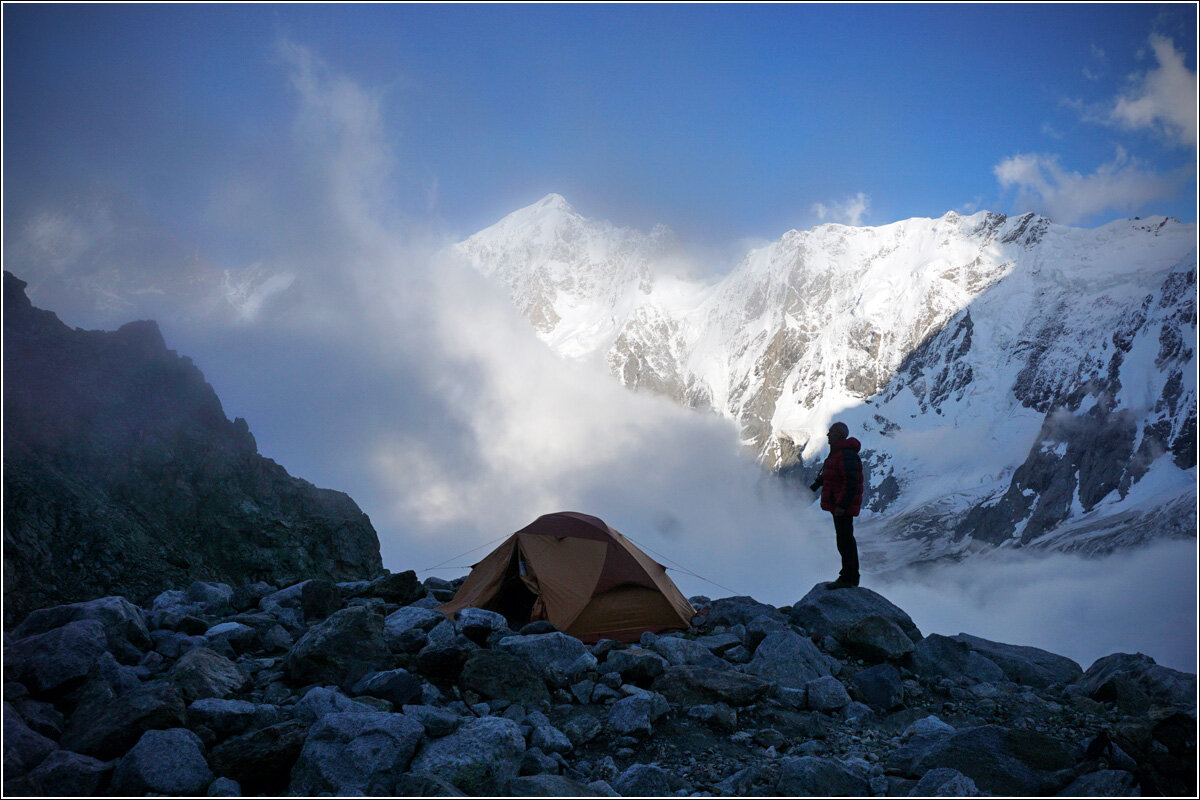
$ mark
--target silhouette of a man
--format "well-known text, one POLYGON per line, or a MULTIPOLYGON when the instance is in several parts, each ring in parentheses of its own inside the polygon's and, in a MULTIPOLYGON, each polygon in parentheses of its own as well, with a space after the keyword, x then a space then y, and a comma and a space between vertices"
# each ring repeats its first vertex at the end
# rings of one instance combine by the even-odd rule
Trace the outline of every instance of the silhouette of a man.
POLYGON ((821 490, 821 508, 832 513, 838 551, 841 557, 842 566, 838 579, 827 584, 830 590, 858 586, 860 581, 858 553, 853 531, 853 518, 860 513, 863 488, 863 473, 859 452, 862 443, 850 436, 848 426, 841 422, 833 422, 827 434, 830 452, 823 465, 820 475, 810 488, 814 491, 821 490))

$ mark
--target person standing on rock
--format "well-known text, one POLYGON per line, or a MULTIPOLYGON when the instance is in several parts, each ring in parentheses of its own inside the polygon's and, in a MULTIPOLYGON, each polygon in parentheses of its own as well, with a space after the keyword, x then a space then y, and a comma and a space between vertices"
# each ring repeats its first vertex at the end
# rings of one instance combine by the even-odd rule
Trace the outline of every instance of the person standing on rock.
POLYGON ((841 422, 833 422, 827 434, 830 452, 817 479, 810 487, 814 491, 821 490, 821 508, 832 513, 837 548, 841 557, 842 566, 838 579, 828 584, 829 589, 857 587, 860 581, 858 553, 853 531, 853 518, 860 513, 863 489, 863 474, 859 451, 862 443, 850 436, 848 426, 841 422))

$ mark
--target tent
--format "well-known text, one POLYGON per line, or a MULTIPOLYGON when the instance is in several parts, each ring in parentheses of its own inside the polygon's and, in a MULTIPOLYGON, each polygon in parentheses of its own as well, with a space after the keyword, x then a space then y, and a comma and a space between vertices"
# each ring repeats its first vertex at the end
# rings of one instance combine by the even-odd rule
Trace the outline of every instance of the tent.
POLYGON ((560 512, 542 516, 507 539, 475 566, 452 599, 438 607, 451 619, 456 611, 470 607, 492 610, 505 616, 514 630, 533 620, 546 619, 560 630, 589 643, 604 638, 628 642, 635 641, 645 632, 687 629, 696 611, 666 574, 664 567, 651 559, 625 537, 594 516, 573 512, 560 512))

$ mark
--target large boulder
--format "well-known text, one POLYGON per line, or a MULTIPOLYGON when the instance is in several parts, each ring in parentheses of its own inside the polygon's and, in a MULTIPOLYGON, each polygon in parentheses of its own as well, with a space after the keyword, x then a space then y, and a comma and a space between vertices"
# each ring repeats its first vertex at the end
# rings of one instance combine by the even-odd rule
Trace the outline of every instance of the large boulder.
POLYGON ((850 769, 838 762, 831 759, 809 756, 784 758, 781 763, 780 777, 775 787, 775 794, 783 797, 817 796, 831 797, 838 796, 859 796, 868 797, 872 794, 870 784, 850 769))
POLYGON ((753 657, 745 668, 746 672, 785 687, 800 688, 815 679, 832 673, 824 656, 811 640, 792 631, 784 631, 767 635, 756 649, 753 657))
POLYGON ((848 652, 873 663, 889 661, 900 661, 913 652, 914 642, 897 623, 883 616, 873 615, 857 621, 846 630, 842 643, 848 652))
POLYGON ((386 602, 398 604, 404 606, 421 599, 426 595, 425 587, 417 580, 416 574, 412 569, 398 573, 389 573, 381 575, 370 582, 361 592, 361 596, 380 598, 386 602))
POLYGON ((91 673, 101 655, 107 651, 107 640, 104 625, 96 619, 77 619, 58 627, 17 640, 6 649, 6 671, 15 672, 17 679, 38 692, 43 693, 79 683, 91 673))
POLYGON ((328 714, 312 726, 293 769, 290 790, 292 794, 314 796, 326 792, 336 795, 391 794, 397 779, 405 771, 424 736, 424 729, 420 724, 402 714, 389 713, 349 714, 328 714))
POLYGON ((1118 701, 1122 693, 1139 692, 1154 704, 1187 708, 1195 708, 1197 687, 1196 676, 1159 665, 1150 657, 1143 654, 1116 653, 1097 659, 1077 681, 1077 685, 1089 696, 1099 700, 1118 701))
POLYGON ((29 614, 13 631, 14 640, 48 632, 72 622, 87 620, 94 620, 102 625, 109 650, 123 663, 136 663, 144 652, 153 646, 143 611, 122 596, 109 596, 92 600, 37 609, 29 614))
POLYGON ((187 708, 187 720, 192 727, 203 725, 222 739, 278 723, 282 717, 282 712, 278 706, 267 704, 259 704, 241 700, 213 698, 204 698, 192 702, 187 708))
MULTIPOLYGON (((7 784, 5 795, 19 795, 28 794, 52 797, 87 797, 99 795, 99 787, 113 768, 112 763, 64 750, 55 750, 45 757, 24 779, 28 791, 10 792, 7 784)), ((6 757, 6 773, 9 765, 6 757)))
POLYGON ((669 710, 669 705, 663 696, 652 692, 647 692, 626 697, 614 703, 610 708, 607 723, 608 727, 620 735, 650 735, 653 723, 669 710))
POLYGON ((1063 797, 1103 797, 1126 796, 1142 796, 1136 775, 1122 770, 1101 770, 1080 776, 1057 795, 1063 797))
POLYGON ((214 778, 203 751, 203 745, 197 734, 183 728, 152 730, 143 734, 137 743, 120 761, 113 774, 112 787, 115 794, 144 795, 150 793, 172 795, 197 795, 202 793, 214 778))
POLYGON ((703 643, 676 636, 658 636, 650 647, 672 665, 693 665, 719 669, 726 669, 730 667, 729 663, 718 657, 703 643))
POLYGON ((702 614, 704 627, 709 628, 718 626, 731 627, 737 625, 749 625, 754 619, 763 616, 780 621, 786 621, 786 615, 775 607, 760 602, 749 596, 736 596, 714 600, 702 614))
POLYGON ((729 670, 717 670, 694 666, 671 666, 653 682, 652 687, 654 691, 663 695, 674 705, 686 705, 722 702, 734 707, 746 706, 756 701, 770 690, 772 683, 760 677, 729 670))
POLYGON ((294 646, 286 658, 286 667, 290 680, 299 685, 318 683, 333 684, 348 688, 368 673, 385 669, 391 665, 392 657, 383 635, 383 619, 366 608, 359 606, 342 609, 310 629, 294 646))
POLYGON ((931 634, 915 644, 911 660, 912 670, 921 677, 928 678, 944 677, 954 679, 965 678, 972 682, 992 683, 1006 679, 1004 671, 987 657, 974 650, 964 641, 938 634, 931 634))
POLYGON ((1072 683, 1079 679, 1083 673, 1082 667, 1071 659, 1035 647, 1007 644, 991 641, 964 633, 951 638, 965 644, 997 665, 1004 673, 1006 679, 1012 682, 1044 689, 1054 685, 1064 685, 1072 683))
POLYGON ((3 762, 6 779, 24 774, 40 764, 49 754, 58 749, 58 745, 52 740, 30 729, 11 704, 5 700, 3 707, 3 762))
POLYGON ((630 648, 621 650, 613 650, 608 653, 603 664, 599 666, 599 670, 605 673, 618 672, 624 681, 641 686, 648 686, 657 676, 662 675, 669 662, 657 653, 639 648, 630 648))
POLYGON ((186 652, 171 669, 170 675, 186 702, 204 698, 224 698, 235 692, 245 684, 246 678, 237 665, 224 656, 206 647, 196 647, 186 652))
POLYGON ((560 775, 548 774, 539 774, 519 777, 509 782, 505 795, 515 797, 552 797, 556 798, 602 796, 602 794, 588 786, 560 775))
POLYGON ((92 682, 84 692, 81 700, 69 718, 60 743, 66 749, 105 760, 114 758, 126 752, 149 730, 177 728, 185 727, 186 705, 173 682, 166 680, 155 680, 136 686, 118 695, 109 685, 92 682))
POLYGON ((387 670, 369 673, 359 680, 350 690, 352 695, 359 696, 364 695, 386 700, 396 708, 413 703, 421 698, 423 689, 420 679, 403 669, 387 670))
POLYGON ((526 747, 525 739, 518 724, 510 719, 499 717, 484 717, 469 721, 453 733, 441 738, 426 742, 411 763, 412 773, 426 773, 437 777, 472 795, 499 794, 512 778, 517 777, 526 747))
POLYGON ((462 688, 471 690, 488 699, 502 699, 528 706, 537 706, 551 698, 544 679, 526 660, 508 652, 479 649, 468 655, 459 679, 462 688))
POLYGON ((921 633, 908 615, 881 595, 865 587, 854 587, 839 589, 829 589, 827 583, 819 583, 790 608, 789 614, 793 623, 804 627, 809 636, 819 641, 827 635, 844 644, 850 629, 858 623, 870 617, 880 617, 892 621, 915 643, 922 638, 921 633))
POLYGON ((312 723, 327 715, 337 713, 370 713, 378 710, 370 705, 353 700, 334 687, 313 687, 292 707, 292 714, 296 719, 308 723, 312 723))
POLYGON ((948 735, 932 737, 928 744, 915 749, 900 767, 902 772, 916 779, 937 767, 949 767, 957 770, 973 780, 982 791, 997 795, 1042 795, 1055 794, 1074 778, 1070 771, 1076 764, 1075 758, 1057 739, 1037 731, 1005 728, 994 724, 962 729, 948 735))
POLYGON ((653 797, 663 797, 671 795, 671 776, 667 771, 657 765, 638 763, 630 766, 613 780, 613 788, 622 796, 653 797))
POLYGON ((289 785, 291 771, 301 751, 310 728, 309 723, 298 719, 278 723, 232 737, 213 748, 210 761, 215 773, 235 780, 247 793, 279 796, 285 793, 289 785))
POLYGON ((886 712, 903 704, 904 694, 902 676, 898 669, 890 664, 879 664, 855 673, 851 676, 850 681, 861 700, 876 710, 886 712))
POLYGON ((983 795, 971 778, 952 768, 946 767, 939 767, 926 772, 907 795, 913 797, 974 797, 983 795))
POLYGON ((596 667, 596 658, 580 640, 561 632, 553 632, 544 634, 504 637, 497 645, 499 650, 517 655, 529 662, 547 678, 557 682, 576 673, 596 667))

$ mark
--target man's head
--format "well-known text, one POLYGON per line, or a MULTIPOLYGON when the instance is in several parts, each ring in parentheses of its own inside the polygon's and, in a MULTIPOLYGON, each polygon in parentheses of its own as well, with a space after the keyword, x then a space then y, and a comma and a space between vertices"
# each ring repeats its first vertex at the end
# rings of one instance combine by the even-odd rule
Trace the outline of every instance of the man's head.
POLYGON ((829 442, 832 443, 846 439, 849 435, 849 430, 847 424, 840 422, 834 422, 830 427, 827 436, 829 442))

